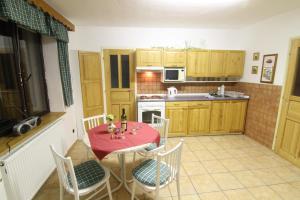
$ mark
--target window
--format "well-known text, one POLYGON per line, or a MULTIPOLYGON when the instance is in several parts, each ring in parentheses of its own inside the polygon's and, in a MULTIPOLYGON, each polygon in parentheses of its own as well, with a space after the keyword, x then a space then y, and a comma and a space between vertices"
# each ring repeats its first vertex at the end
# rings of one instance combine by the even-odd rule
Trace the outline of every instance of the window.
POLYGON ((1 125, 5 123, 14 121, 15 122, 29 116, 36 115, 42 115, 49 112, 49 108, 45 78, 41 41, 41 37, 39 34, 29 31, 17 26, 13 23, 2 21, 0 19, 0 133, 1 131, 1 125))

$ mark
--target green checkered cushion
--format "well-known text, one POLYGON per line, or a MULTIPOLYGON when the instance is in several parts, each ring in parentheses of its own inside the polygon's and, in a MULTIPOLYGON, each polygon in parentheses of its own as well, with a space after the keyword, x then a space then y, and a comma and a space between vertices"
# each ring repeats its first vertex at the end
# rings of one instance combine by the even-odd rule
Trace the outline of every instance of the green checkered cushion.
MULTIPOLYGON (((143 162, 133 170, 133 175, 135 179, 144 184, 150 186, 156 186, 156 177, 157 165, 157 161, 152 159, 150 159, 143 162)), ((161 185, 167 182, 171 174, 169 167, 166 165, 161 163, 160 166, 160 185, 161 185)))
MULTIPOLYGON (((79 190, 80 189, 84 189, 88 187, 92 186, 98 183, 104 178, 105 174, 105 172, 103 168, 94 160, 89 160, 74 167, 75 174, 77 181, 79 190)), ((68 181, 71 187, 73 187, 71 182, 71 178, 69 174, 68 175, 68 181)))
MULTIPOLYGON (((144 149, 147 151, 151 151, 157 148, 157 144, 156 143, 152 143, 147 147, 144 149)), ((165 138, 161 138, 160 141, 159 147, 160 146, 161 146, 165 144, 165 138)))

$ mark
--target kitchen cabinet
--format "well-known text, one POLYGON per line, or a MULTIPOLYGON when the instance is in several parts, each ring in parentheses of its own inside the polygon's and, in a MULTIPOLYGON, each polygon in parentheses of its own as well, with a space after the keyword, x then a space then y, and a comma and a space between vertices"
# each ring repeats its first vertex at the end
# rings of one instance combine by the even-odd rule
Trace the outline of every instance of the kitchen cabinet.
POLYGON ((162 66, 162 49, 137 49, 136 52, 136 66, 162 66))
POLYGON ((213 133, 222 133, 229 132, 230 127, 229 112, 230 105, 230 101, 213 101, 212 104, 211 112, 210 127, 210 132, 213 133))
POLYGON ((184 49, 165 49, 163 53, 163 66, 166 67, 186 67, 186 50, 184 49))
POLYGON ((223 77, 225 76, 224 65, 225 61, 226 51, 222 50, 211 50, 210 53, 210 65, 208 73, 208 77, 223 77))
POLYGON ((248 102, 244 100, 240 101, 238 100, 234 100, 236 101, 231 101, 229 107, 229 124, 230 122, 229 131, 232 132, 242 132, 244 131, 245 121, 247 110, 247 106, 248 102))
POLYGON ((244 70, 245 52, 243 51, 226 51, 226 55, 225 64, 224 69, 225 67, 225 74, 226 76, 235 77, 241 77, 243 74, 244 70))
POLYGON ((182 136, 186 135, 187 131, 188 113, 188 103, 186 102, 167 102, 166 105, 166 118, 170 119, 169 130, 168 136, 172 137, 173 136, 182 136))
POLYGON ((192 77, 207 77, 209 73, 210 55, 210 54, 209 50, 188 50, 187 53, 187 64, 186 68, 187 72, 187 76, 192 77))
POLYGON ((212 101, 193 101, 188 103, 188 134, 191 135, 200 135, 204 133, 209 133, 210 122, 211 102, 212 101))

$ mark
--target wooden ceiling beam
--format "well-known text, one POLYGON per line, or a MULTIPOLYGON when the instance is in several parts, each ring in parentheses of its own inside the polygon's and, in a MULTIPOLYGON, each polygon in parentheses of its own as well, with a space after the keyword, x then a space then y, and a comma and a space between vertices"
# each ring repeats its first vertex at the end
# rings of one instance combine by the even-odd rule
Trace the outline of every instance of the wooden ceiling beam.
POLYGON ((75 31, 75 27, 73 23, 72 23, 62 15, 58 12, 56 10, 43 0, 27 0, 29 3, 37 7, 43 11, 43 12, 47 13, 55 19, 61 23, 65 26, 66 26, 69 31, 75 31))

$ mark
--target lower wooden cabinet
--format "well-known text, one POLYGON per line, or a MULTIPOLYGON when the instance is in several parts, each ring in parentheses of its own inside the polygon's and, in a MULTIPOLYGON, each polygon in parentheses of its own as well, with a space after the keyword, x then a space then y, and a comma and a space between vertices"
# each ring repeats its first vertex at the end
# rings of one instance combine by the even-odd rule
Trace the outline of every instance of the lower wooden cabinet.
POLYGON ((197 135, 223 134, 232 133, 239 133, 244 132, 245 121, 248 101, 246 100, 226 100, 222 101, 201 101, 179 102, 166 102, 166 117, 170 119, 169 135, 170 137, 174 136, 197 135))

